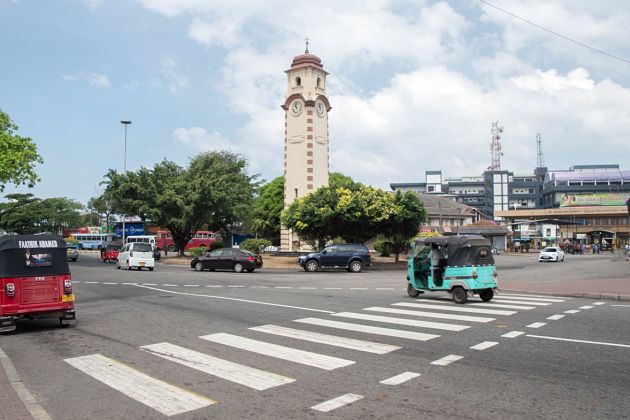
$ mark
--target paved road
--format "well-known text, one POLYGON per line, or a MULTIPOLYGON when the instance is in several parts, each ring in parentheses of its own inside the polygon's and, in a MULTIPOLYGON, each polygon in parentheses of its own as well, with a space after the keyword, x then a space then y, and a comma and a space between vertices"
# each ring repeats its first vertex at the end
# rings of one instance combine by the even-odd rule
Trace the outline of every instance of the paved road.
MULTIPOLYGON (((95 256, 83 255, 73 268, 79 323, 67 330, 45 321, 21 323, 15 334, 0 336, 0 345, 16 366, 25 383, 53 419, 77 418, 81 419, 178 418, 379 418, 621 418, 630 416, 630 402, 626 397, 630 380, 630 303, 559 298, 504 293, 488 304, 477 300, 463 306, 452 303, 445 294, 430 294, 411 300, 404 291, 404 273, 383 271, 354 274, 343 272, 313 273, 265 270, 251 274, 194 272, 185 267, 159 265, 154 272, 121 271, 97 261, 95 256)), ((536 271, 539 278, 548 270, 572 270, 578 263, 540 264, 517 257, 501 261, 503 277, 518 279, 520 272, 536 271)), ((607 261, 592 260, 606 268, 607 261)))

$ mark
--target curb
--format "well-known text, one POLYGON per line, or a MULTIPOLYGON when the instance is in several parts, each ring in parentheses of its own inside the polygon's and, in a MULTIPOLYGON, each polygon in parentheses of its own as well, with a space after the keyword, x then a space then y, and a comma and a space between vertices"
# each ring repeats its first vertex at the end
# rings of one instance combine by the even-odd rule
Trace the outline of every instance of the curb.
POLYGON ((560 293, 540 292, 538 291, 510 289, 503 289, 499 290, 499 294, 502 292, 515 292, 529 294, 538 294, 547 296, 564 297, 581 298, 597 300, 610 300, 623 301, 630 302, 630 295, 623 295, 604 293, 590 293, 582 292, 560 293))
POLYGON ((39 420, 52 420, 52 419, 26 387, 23 382, 15 367, 4 351, 0 348, 0 362, 13 389, 14 389, 18 396, 34 419, 39 420))

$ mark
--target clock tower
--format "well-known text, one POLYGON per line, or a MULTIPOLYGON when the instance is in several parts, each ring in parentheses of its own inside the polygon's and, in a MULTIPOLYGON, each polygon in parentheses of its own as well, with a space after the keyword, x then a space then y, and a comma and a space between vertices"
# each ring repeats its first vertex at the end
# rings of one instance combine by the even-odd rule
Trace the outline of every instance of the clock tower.
MULTIPOLYGON (((294 57, 291 67, 286 71, 288 84, 283 107, 285 114, 284 165, 284 207, 288 206, 296 199, 304 196, 323 186, 328 185, 329 163, 328 114, 331 108, 326 95, 326 77, 328 73, 324 70, 319 57, 309 53, 307 41, 305 53, 294 57)), ((281 231, 281 251, 299 251, 308 246, 301 242, 297 234, 282 226, 281 231)))

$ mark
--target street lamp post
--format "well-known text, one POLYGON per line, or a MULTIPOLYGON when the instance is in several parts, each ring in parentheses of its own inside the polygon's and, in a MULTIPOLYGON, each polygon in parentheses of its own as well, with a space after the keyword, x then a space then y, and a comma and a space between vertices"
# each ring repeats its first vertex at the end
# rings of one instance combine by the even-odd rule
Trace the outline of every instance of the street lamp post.
MULTIPOLYGON (((121 120, 121 122, 124 126, 124 173, 128 172, 127 171, 127 126, 132 123, 131 120, 125 119, 126 120, 121 120)), ((123 246, 125 243, 125 232, 126 228, 125 219, 125 215, 123 215, 122 236, 122 240, 123 246)))
POLYGON ((629 234, 627 242, 627 243, 629 247, 627 252, 626 250, 626 255, 630 254, 630 197, 629 197, 626 202, 628 213, 628 232, 629 234))

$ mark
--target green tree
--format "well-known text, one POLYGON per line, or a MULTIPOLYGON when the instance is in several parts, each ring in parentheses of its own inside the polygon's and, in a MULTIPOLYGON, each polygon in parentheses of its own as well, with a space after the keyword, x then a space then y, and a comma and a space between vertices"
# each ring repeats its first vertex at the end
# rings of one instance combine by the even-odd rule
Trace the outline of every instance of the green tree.
POLYGON ((256 186, 254 178, 246 173, 246 160, 239 155, 224 151, 214 151, 200 154, 191 159, 187 168, 180 167, 173 162, 165 160, 155 165, 154 169, 142 168, 138 171, 119 174, 112 170, 108 171, 103 182, 106 187, 106 193, 113 197, 114 208, 127 215, 137 215, 144 220, 148 219, 170 231, 181 256, 185 246, 197 230, 207 225, 209 229, 219 231, 228 231, 233 224, 240 223, 248 216, 256 186))
POLYGON ((9 194, 4 197, 9 201, 0 204, 0 228, 8 232, 12 232, 20 234, 26 234, 42 232, 46 231, 54 233, 60 233, 63 228, 77 225, 81 217, 79 212, 83 207, 80 203, 64 197, 41 199, 35 197, 31 194, 9 194))
POLYGON ((397 262, 401 253, 407 252, 409 248, 409 240, 418 234, 419 225, 426 221, 426 210, 415 193, 410 191, 403 193, 397 191, 393 197, 396 210, 383 224, 379 229, 379 233, 388 238, 392 245, 395 256, 395 261, 397 262))
POLYGON ((282 211, 284 207, 284 177, 280 176, 261 187, 258 195, 253 204, 251 220, 251 227, 256 234, 271 239, 279 238, 280 234, 280 219, 282 211))
POLYGON ((116 212, 113 200, 108 193, 105 192, 98 196, 90 198, 88 202, 87 207, 91 212, 98 214, 99 218, 103 219, 108 232, 110 231, 112 224, 112 217, 116 212))
POLYGON ((36 146, 30 137, 22 137, 15 133, 19 128, 13 123, 8 114, 0 110, 0 191, 3 191, 7 183, 11 183, 17 185, 25 184, 29 187, 33 187, 39 180, 35 170, 35 165, 43 163, 43 159, 38 155, 36 146))

